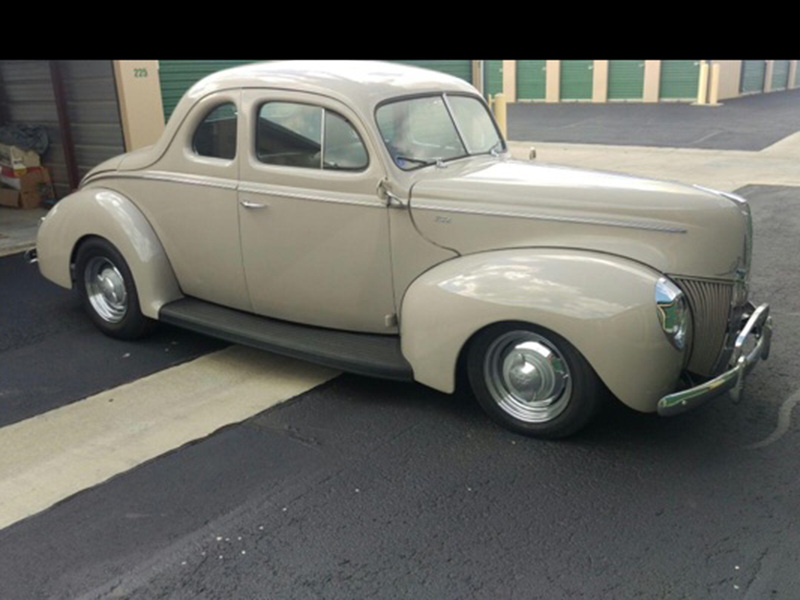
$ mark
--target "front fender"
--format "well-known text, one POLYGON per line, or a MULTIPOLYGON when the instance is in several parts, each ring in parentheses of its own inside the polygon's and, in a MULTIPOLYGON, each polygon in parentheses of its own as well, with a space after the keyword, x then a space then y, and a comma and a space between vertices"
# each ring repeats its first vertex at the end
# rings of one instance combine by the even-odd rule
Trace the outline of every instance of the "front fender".
POLYGON ((658 399, 674 390, 684 362, 684 354, 669 343, 660 327, 654 302, 655 284, 661 274, 639 263, 615 256, 584 251, 557 249, 521 249, 490 252, 460 257, 436 266, 422 275, 409 286, 401 306, 401 330, 402 350, 419 382, 446 392, 454 391, 456 366, 460 352, 473 335, 488 325, 505 321, 524 321, 554 331, 572 343, 584 356, 610 390, 629 407, 645 412, 655 411, 658 399))
POLYGON ((182 297, 175 275, 158 237, 142 213, 129 199, 115 191, 94 187, 77 191, 58 202, 41 224, 37 236, 38 265, 43 276, 67 289, 72 287, 71 263, 77 244, 86 236, 98 236, 109 241, 121 252, 127 262, 135 281, 142 313, 151 318, 158 318, 158 311, 163 304, 182 297))

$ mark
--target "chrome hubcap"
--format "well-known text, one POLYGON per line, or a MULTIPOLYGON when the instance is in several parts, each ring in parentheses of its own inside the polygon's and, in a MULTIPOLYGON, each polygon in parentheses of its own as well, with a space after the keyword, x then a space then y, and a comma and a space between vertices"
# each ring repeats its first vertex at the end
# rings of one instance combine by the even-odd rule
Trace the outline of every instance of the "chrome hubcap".
POLYGON ((85 285, 89 301, 96 313, 104 320, 110 323, 118 323, 123 319, 127 311, 128 298, 123 277, 115 265, 105 257, 93 257, 87 264, 84 274, 85 285))
POLYGON ((545 338, 529 331, 513 331, 500 336, 488 348, 484 365, 484 374, 488 389, 495 401, 505 412, 522 421, 533 423, 550 421, 562 413, 569 403, 572 391, 572 386, 569 369, 566 362, 553 344, 545 338))

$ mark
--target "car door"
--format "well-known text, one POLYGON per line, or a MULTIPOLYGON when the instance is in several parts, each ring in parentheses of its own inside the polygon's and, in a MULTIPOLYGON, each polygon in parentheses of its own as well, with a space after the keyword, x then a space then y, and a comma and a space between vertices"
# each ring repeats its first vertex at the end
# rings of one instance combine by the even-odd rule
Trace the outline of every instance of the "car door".
POLYGON ((274 90, 246 90, 243 94, 243 111, 248 119, 249 149, 240 164, 239 207, 243 262, 252 307, 256 313, 293 322, 359 332, 390 333, 397 332, 392 283, 388 210, 375 191, 384 173, 371 142, 355 115, 340 103, 323 96, 274 90))

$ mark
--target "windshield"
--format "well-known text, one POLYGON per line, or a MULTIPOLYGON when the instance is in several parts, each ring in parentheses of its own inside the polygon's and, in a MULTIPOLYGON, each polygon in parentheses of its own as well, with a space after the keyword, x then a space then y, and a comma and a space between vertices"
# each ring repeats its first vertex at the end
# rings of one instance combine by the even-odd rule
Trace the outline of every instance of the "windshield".
POLYGON ((467 96, 436 95, 395 101, 379 106, 376 115, 377 123, 385 144, 396 165, 402 169, 409 170, 452 159, 504 150, 504 144, 485 106, 479 99, 467 96))

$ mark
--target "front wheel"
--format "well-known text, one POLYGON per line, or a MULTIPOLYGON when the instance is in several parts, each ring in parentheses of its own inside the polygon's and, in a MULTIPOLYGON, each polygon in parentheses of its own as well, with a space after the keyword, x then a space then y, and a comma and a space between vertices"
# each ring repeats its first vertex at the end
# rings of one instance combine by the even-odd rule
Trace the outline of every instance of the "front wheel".
POLYGON ((76 283, 84 308, 96 326, 104 333, 112 337, 123 339, 133 339, 141 337, 151 332, 156 323, 141 313, 136 287, 130 270, 122 255, 112 244, 101 238, 92 238, 83 242, 78 250, 75 263, 76 283))
POLYGON ((479 333, 469 347, 467 359, 468 376, 472 390, 482 408, 496 421, 510 429, 529 436, 550 439, 562 438, 573 434, 586 425, 599 409, 605 388, 592 368, 575 347, 562 337, 544 329, 521 323, 509 323, 492 326, 479 333))

